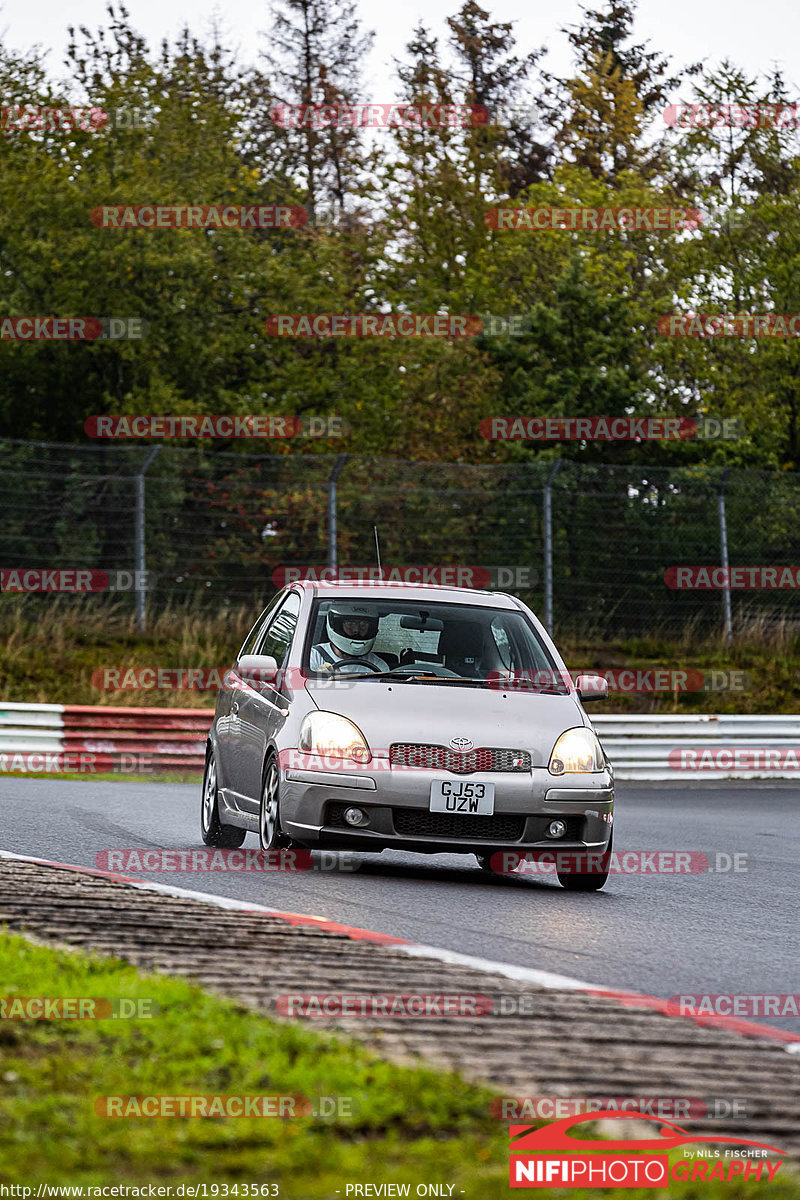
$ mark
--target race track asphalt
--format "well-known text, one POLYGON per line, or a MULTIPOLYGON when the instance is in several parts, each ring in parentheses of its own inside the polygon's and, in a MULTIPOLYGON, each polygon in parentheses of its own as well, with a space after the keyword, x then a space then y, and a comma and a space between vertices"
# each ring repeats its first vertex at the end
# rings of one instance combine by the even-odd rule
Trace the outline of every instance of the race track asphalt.
MULTIPOLYGON (((569 894, 548 878, 505 878, 485 875, 468 855, 426 856, 392 851, 362 857, 357 871, 249 872, 141 872, 137 877, 325 918, 484 958, 566 975, 601 986, 629 989, 656 996, 800 994, 798 896, 800 892, 800 789, 792 783, 618 784, 614 850, 622 857, 627 850, 696 850, 710 857, 746 854, 745 871, 684 874, 613 874, 602 893, 569 894)), ((97 854, 112 849, 190 849, 199 847, 199 788, 187 785, 68 781, 6 777, 0 780, 3 816, 0 849, 94 868, 97 854)), ((769 1024, 800 1033, 800 1018, 769 1014, 769 1024)), ((250 834, 244 847, 257 848, 257 838, 250 834)))

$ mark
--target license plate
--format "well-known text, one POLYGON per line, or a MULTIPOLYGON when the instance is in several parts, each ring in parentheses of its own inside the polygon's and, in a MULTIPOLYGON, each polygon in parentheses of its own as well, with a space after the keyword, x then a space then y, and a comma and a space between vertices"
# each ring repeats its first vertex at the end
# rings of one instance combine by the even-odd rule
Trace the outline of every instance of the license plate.
POLYGON ((429 811, 469 815, 493 815, 495 784, 463 781, 438 780, 431 783, 429 811))

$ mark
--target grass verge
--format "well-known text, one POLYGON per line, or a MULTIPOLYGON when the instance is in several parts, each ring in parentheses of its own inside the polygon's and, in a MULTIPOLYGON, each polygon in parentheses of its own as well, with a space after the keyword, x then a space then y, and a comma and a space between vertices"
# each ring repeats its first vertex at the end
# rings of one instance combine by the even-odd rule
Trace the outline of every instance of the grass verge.
MULTIPOLYGON (((88 598, 4 597, 0 610, 0 696, 15 702, 214 708, 215 690, 109 688, 100 685, 111 680, 124 681, 127 672, 143 668, 173 669, 212 668, 225 673, 257 615, 256 607, 224 606, 211 612, 188 604, 154 611, 145 634, 137 634, 131 609, 118 602, 88 598)), ((733 646, 688 624, 682 637, 665 638, 657 631, 646 637, 608 637, 595 630, 581 632, 556 627, 556 642, 573 676, 582 669, 689 672, 688 689, 698 687, 698 675, 708 676, 704 690, 626 691, 627 686, 591 708, 598 713, 793 713, 800 704, 800 633, 787 621, 773 626, 754 620, 737 624, 733 646)))
MULTIPOLYGON (((412 1197, 419 1182, 453 1184, 452 1196, 489 1200, 508 1198, 507 1128, 488 1114, 492 1092, 444 1072, 387 1064, 365 1049, 326 1034, 274 1021, 174 979, 142 976, 124 962, 43 948, 20 937, 0 934, 0 972, 5 996, 79 996, 146 1001, 154 1015, 137 1019, 0 1021, 0 1184, 155 1185, 201 1183, 221 1185, 247 1184, 275 1184, 284 1200, 337 1200, 348 1183, 410 1183, 412 1197), (111 1119, 96 1115, 93 1102, 99 1096, 192 1094, 273 1094, 348 1098, 331 1119, 187 1118, 111 1119)), ((743 1182, 673 1185, 669 1194, 684 1200, 736 1200, 762 1193, 772 1200, 799 1200, 800 1185, 782 1171, 768 1187, 743 1182)), ((663 1197, 651 1189, 602 1190, 609 1200, 663 1197)), ((591 1193, 573 1188, 569 1195, 577 1200, 591 1193)), ((539 1189, 538 1195, 560 1197, 565 1193, 539 1189)))

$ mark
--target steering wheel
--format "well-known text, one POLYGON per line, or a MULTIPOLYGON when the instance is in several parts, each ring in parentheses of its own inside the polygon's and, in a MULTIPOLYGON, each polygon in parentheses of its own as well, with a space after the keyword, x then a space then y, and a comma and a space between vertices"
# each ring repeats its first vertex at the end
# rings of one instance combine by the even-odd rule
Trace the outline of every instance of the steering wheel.
POLYGON ((394 669, 395 674, 406 672, 418 672, 422 670, 427 674, 432 674, 441 677, 461 678, 458 673, 447 668, 440 664, 419 661, 421 662, 407 663, 394 669))
MULTIPOLYGON (((382 668, 378 667, 364 659, 354 658, 350 658, 341 661, 348 666, 353 665, 359 665, 367 667, 371 671, 375 673, 382 671, 382 668)), ((339 673, 344 675, 354 673, 349 671, 338 671, 332 670, 331 674, 339 673)))

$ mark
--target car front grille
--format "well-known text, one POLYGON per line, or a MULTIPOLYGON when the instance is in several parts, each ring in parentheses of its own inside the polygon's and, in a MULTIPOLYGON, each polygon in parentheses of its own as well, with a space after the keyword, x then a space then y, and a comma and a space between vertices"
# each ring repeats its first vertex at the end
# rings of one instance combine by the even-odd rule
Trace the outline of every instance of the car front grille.
POLYGON ((463 816, 433 813, 421 809, 395 808, 393 812, 395 831, 401 835, 419 837, 446 838, 463 841, 479 841, 516 842, 522 838, 526 819, 521 816, 506 815, 484 816, 463 816))
POLYGON ((390 746, 390 766, 434 770, 443 770, 458 774, 468 774, 476 772, 529 772, 531 768, 531 758, 528 752, 512 749, 483 747, 466 751, 457 751, 444 746, 418 743, 398 743, 390 746))

